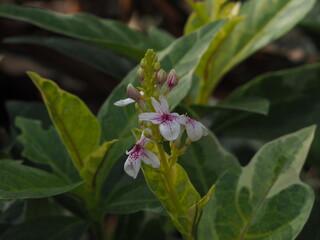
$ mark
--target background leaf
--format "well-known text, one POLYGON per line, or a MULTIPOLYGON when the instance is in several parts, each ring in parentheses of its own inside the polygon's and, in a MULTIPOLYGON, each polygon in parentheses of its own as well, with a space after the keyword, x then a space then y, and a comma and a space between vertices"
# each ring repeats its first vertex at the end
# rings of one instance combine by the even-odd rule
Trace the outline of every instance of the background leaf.
POLYGON ((55 83, 49 80, 42 78, 36 73, 29 72, 28 74, 41 93, 51 118, 61 138, 65 145, 76 168, 80 170, 84 163, 84 159, 91 153, 97 149, 100 139, 100 126, 95 117, 81 100, 77 97, 60 89, 55 83))
POLYGON ((59 136, 56 131, 52 126, 47 130, 43 130, 40 121, 18 117, 16 120, 16 126, 19 127, 22 132, 18 139, 18 140, 24 147, 22 154, 25 157, 35 163, 49 165, 55 174, 59 176, 69 182, 79 181, 79 176, 73 165, 73 164, 59 136))
POLYGON ((117 21, 102 19, 86 13, 62 15, 52 11, 36 8, 24 7, 8 4, 0 4, 0 16, 28 22, 37 26, 60 34, 95 43, 135 59, 140 59, 147 48, 156 48, 158 46, 140 32, 136 31, 117 21))
POLYGON ((63 54, 87 64, 95 68, 100 71, 108 74, 118 79, 123 78, 128 71, 134 66, 133 62, 127 59, 105 49, 101 47, 88 43, 76 40, 58 37, 45 38, 37 37, 15 37, 11 38, 8 38, 3 41, 4 43, 15 44, 32 44, 44 46, 55 50, 63 54))
POLYGON ((213 197, 209 201, 203 210, 202 216, 199 223, 198 236, 198 240, 217 239, 233 239, 237 240, 248 239, 257 239, 262 240, 271 238, 293 240, 298 234, 307 220, 311 210, 314 199, 314 195, 312 189, 308 186, 300 181, 299 175, 307 154, 314 135, 315 127, 313 126, 277 139, 267 144, 258 151, 247 167, 241 168, 237 167, 228 171, 218 180, 213 197))
POLYGON ((206 85, 206 94, 209 96, 213 88, 222 76, 228 72, 233 67, 259 49, 282 35, 290 29, 296 24, 305 16, 315 3, 315 0, 260 0, 258 1, 246 1, 241 8, 239 16, 245 16, 244 20, 238 23, 233 30, 217 48, 212 58, 211 70, 207 78, 211 80, 206 85))
POLYGON ((72 190, 78 186, 83 182, 71 183, 71 184, 63 179, 42 170, 27 166, 21 164, 21 161, 13 160, 0 160, 0 167, 1 171, 0 178, 0 199, 10 199, 33 198, 42 198, 60 194, 72 190))
POLYGON ((74 218, 60 216, 62 217, 53 217, 33 219, 17 225, 12 227, 2 235, 0 235, 1 239, 20 240, 32 240, 36 239, 59 240, 79 240, 84 233, 87 227, 87 223, 82 220, 74 218))
MULTIPOLYGON (((320 124, 320 118, 319 107, 320 99, 318 91, 320 87, 320 63, 315 65, 299 67, 294 69, 286 70, 267 74, 260 76, 234 91, 229 97, 229 99, 240 99, 243 97, 261 97, 270 100, 270 110, 267 116, 258 115, 224 110, 219 112, 215 119, 211 129, 219 136, 232 137, 243 137, 264 140, 269 140, 280 136, 311 124, 320 124)), ((320 141, 320 135, 317 130, 310 152, 310 157, 315 160, 316 165, 318 157, 320 153, 319 145, 320 141)))
POLYGON ((198 142, 193 142, 186 153, 180 157, 179 162, 188 174, 189 178, 196 188, 199 193, 203 196, 207 193, 212 186, 217 180, 219 176, 227 170, 238 165, 237 159, 232 155, 223 149, 214 135, 210 132, 208 136, 201 138, 198 142))

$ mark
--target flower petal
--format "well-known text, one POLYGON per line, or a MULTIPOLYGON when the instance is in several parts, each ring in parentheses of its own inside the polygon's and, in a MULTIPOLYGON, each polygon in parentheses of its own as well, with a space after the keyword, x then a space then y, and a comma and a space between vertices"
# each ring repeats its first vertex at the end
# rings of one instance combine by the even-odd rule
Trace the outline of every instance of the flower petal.
POLYGON ((169 110, 163 107, 162 104, 159 103, 156 99, 152 97, 151 99, 152 103, 153 106, 156 112, 160 114, 167 113, 169 113, 169 110))
POLYGON ((154 124, 160 124, 162 121, 161 115, 157 113, 149 112, 145 113, 141 113, 139 116, 139 120, 151 122, 154 124))
POLYGON ((156 154, 150 151, 146 150, 145 150, 142 156, 141 160, 145 163, 152 166, 154 168, 158 168, 160 165, 160 161, 156 154))
POLYGON ((160 95, 162 96, 159 97, 160 103, 165 114, 166 113, 170 113, 169 106, 169 105, 167 101, 164 96, 160 95))
POLYGON ((203 133, 202 127, 203 125, 199 122, 192 119, 192 121, 189 120, 186 125, 186 130, 188 137, 191 141, 196 141, 200 139, 202 137, 203 133))
POLYGON ((175 140, 179 137, 180 129, 180 124, 175 120, 171 120, 173 121, 167 121, 160 124, 159 129, 162 136, 169 141, 171 141, 175 140))
POLYGON ((141 158, 134 159, 130 154, 125 162, 124 167, 124 171, 131 177, 136 178, 139 172, 141 164, 141 158))
POLYGON ((135 102, 136 101, 130 98, 128 98, 126 99, 120 100, 115 102, 114 105, 118 107, 122 107, 135 102))
POLYGON ((144 134, 145 130, 144 130, 141 135, 140 139, 139 140, 136 144, 140 144, 142 148, 143 146, 143 148, 151 141, 148 137, 147 139, 144 134))

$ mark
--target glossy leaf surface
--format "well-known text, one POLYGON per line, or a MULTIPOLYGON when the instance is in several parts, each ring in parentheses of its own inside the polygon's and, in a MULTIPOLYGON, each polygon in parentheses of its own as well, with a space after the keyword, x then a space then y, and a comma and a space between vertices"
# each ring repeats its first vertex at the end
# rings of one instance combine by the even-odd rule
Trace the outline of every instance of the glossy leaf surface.
POLYGON ((199 240, 215 239, 218 240, 232 239, 237 240, 252 239, 256 240, 279 239, 293 240, 298 234, 307 220, 311 210, 314 199, 314 194, 312 189, 307 185, 300 181, 299 175, 305 160, 314 135, 315 127, 311 126, 294 133, 287 135, 270 142, 261 148, 252 159, 248 166, 243 168, 237 167, 229 170, 218 180, 213 196, 204 208, 199 224, 198 235, 199 240))

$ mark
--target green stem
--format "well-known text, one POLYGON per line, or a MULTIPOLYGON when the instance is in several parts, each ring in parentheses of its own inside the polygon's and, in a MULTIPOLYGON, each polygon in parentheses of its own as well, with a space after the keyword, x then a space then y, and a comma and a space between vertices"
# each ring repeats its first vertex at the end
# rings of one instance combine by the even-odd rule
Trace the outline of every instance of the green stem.
POLYGON ((162 164, 163 164, 164 170, 165 179, 165 183, 167 186, 168 195, 169 195, 176 209, 179 213, 183 213, 184 211, 181 206, 177 196, 176 190, 174 184, 174 178, 172 168, 174 166, 170 166, 167 159, 165 155, 165 152, 162 144, 156 143, 160 159, 162 164))
POLYGON ((104 240, 104 232, 103 217, 102 218, 102 219, 93 220, 92 223, 92 227, 91 227, 93 235, 95 240, 104 240))

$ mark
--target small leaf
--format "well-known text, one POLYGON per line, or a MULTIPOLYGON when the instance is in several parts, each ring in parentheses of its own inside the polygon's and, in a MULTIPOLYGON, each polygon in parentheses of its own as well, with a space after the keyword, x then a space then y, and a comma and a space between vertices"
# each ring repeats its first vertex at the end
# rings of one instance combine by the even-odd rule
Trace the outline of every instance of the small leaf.
POLYGON ((84 165, 80 172, 80 174, 85 181, 86 185, 90 188, 95 186, 95 179, 102 164, 103 160, 104 160, 109 149, 111 145, 115 143, 118 140, 114 140, 112 141, 106 142, 100 146, 97 150, 91 153, 84 161, 84 165))
POLYGON ((106 73, 118 79, 120 79, 134 66, 132 62, 109 51, 101 47, 92 44, 71 39, 55 37, 50 38, 32 37, 15 37, 11 38, 6 38, 3 43, 16 44, 34 44, 44 46, 55 50, 63 54, 87 64, 97 69, 102 72, 106 73))
POLYGON ((53 11, 37 8, 24 7, 10 4, 0 4, 0 16, 28 22, 45 29, 51 31, 64 35, 95 43, 135 59, 140 59, 148 48, 152 47, 156 48, 157 45, 140 32, 136 31, 117 21, 102 19, 86 13, 74 14, 64 14, 54 13, 53 11))
POLYGON ((37 73, 28 72, 28 74, 41 93, 51 118, 61 138, 64 143, 75 166, 78 170, 83 167, 85 158, 91 153, 97 149, 100 139, 100 127, 95 117, 81 100, 77 97, 60 89, 53 81, 42 78, 37 73))
POLYGON ((81 238, 85 231, 88 225, 87 223, 80 219, 68 217, 51 217, 32 219, 25 222, 12 227, 2 235, 0 235, 1 239, 20 240, 32 240, 36 239, 57 240, 67 239, 70 240, 77 240, 81 238))
POLYGON ((63 178, 67 181, 79 180, 79 177, 65 148, 58 135, 56 131, 52 126, 47 130, 42 129, 40 121, 18 117, 16 120, 16 126, 23 132, 18 137, 18 141, 23 144, 24 148, 22 155, 32 161, 32 162, 47 165, 49 165, 55 174, 63 178))
POLYGON ((179 164, 175 164, 172 169, 173 174, 174 172, 173 182, 173 186, 175 193, 175 195, 168 191, 161 174, 158 170, 147 166, 143 166, 144 175, 147 182, 150 188, 160 201, 171 217, 174 224, 177 229, 181 234, 189 237, 193 235, 194 226, 199 213, 195 207, 201 199, 199 194, 194 187, 190 181, 187 174, 184 170, 179 164), (176 206, 180 206, 183 208, 181 209, 176 206))
POLYGON ((311 188, 300 181, 299 174, 303 165, 313 138, 315 127, 312 126, 282 137, 267 144, 259 150, 249 164, 249 165, 243 168, 237 167, 229 170, 218 180, 213 196, 204 208, 199 224, 198 235, 198 240, 205 240, 210 239, 223 240, 228 239, 232 240, 257 239, 261 240, 274 239, 294 240, 307 220, 311 210, 314 199, 314 194, 311 188))
POLYGON ((42 198, 56 195, 72 190, 78 186, 83 182, 70 183, 61 178, 60 178, 53 174, 48 173, 42 170, 27 166, 21 164, 21 162, 16 160, 0 160, 0 167, 1 171, 0 178, 0 199, 10 199, 33 198, 42 198))

